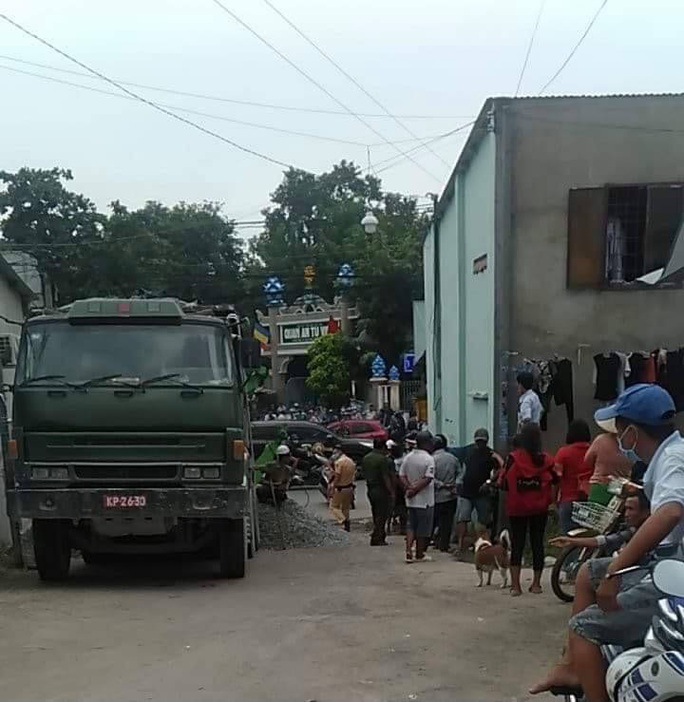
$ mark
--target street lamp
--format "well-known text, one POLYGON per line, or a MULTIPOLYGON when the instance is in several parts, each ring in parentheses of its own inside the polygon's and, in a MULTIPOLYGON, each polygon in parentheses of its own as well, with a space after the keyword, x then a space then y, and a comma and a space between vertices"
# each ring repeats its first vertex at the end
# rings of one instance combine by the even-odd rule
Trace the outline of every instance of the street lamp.
POLYGON ((369 209, 361 221, 361 224, 368 235, 371 235, 375 233, 378 227, 379 222, 376 216, 369 209))

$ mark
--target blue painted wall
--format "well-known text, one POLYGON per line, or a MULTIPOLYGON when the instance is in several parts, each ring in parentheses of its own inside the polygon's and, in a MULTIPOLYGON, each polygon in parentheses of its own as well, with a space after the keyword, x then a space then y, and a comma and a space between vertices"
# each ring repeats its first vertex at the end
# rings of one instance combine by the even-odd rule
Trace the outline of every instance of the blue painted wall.
POLYGON ((429 423, 432 430, 443 432, 454 445, 463 445, 471 441, 474 430, 484 425, 493 434, 497 395, 494 384, 495 350, 494 314, 495 294, 495 225, 496 141, 494 133, 488 133, 482 139, 470 162, 456 177, 454 195, 447 205, 439 224, 440 277, 439 291, 435 291, 434 255, 435 231, 431 231, 424 243, 425 294, 429 423), (487 269, 476 275, 472 272, 474 259, 487 255, 487 269), (436 325, 441 325, 441 348, 438 354, 432 347, 436 325), (441 306, 440 319, 434 320, 434 294, 440 294, 441 306), (435 379, 435 356, 441 360, 441 383, 435 379))

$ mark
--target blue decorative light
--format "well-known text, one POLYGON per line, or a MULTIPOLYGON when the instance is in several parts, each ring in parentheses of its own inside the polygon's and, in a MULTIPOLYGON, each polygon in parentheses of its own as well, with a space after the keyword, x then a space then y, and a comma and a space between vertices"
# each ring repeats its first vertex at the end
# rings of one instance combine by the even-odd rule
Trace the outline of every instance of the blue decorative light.
POLYGON ((337 281, 339 285, 343 287, 348 288, 352 286, 355 278, 355 273, 353 268, 349 263, 345 263, 340 266, 337 277, 337 281))
POLYGON ((393 381, 396 381, 400 379, 400 374, 398 368, 394 365, 390 367, 389 372, 389 379, 393 381))
POLYGON ((269 306, 280 306, 284 304, 284 295, 285 287, 278 277, 274 276, 268 278, 263 288, 269 306))
POLYGON ((372 378, 382 378, 386 377, 386 364, 383 358, 378 353, 372 361, 371 368, 372 378))

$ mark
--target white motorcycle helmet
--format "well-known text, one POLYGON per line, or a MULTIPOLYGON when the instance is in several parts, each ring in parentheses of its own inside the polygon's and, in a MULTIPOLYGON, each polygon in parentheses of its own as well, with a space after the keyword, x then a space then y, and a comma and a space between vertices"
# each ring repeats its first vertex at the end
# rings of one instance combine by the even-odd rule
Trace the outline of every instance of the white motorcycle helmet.
POLYGON ((665 652, 655 656, 650 655, 644 647, 630 650, 620 655, 610 664, 606 676, 607 689, 612 702, 684 702, 684 655, 671 651, 665 652))

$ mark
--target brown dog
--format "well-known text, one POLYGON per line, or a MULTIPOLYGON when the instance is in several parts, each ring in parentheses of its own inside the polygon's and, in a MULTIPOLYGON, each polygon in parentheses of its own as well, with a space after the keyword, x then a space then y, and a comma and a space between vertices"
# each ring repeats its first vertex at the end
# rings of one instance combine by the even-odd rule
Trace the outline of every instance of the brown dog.
POLYGON ((508 571, 510 563, 510 539, 508 531, 504 529, 499 536, 498 544, 491 543, 489 532, 485 530, 479 533, 474 546, 474 561, 479 580, 477 587, 483 587, 484 573, 487 573, 487 585, 491 585, 492 574, 495 569, 499 570, 503 579, 502 588, 506 588, 508 584, 508 571))

